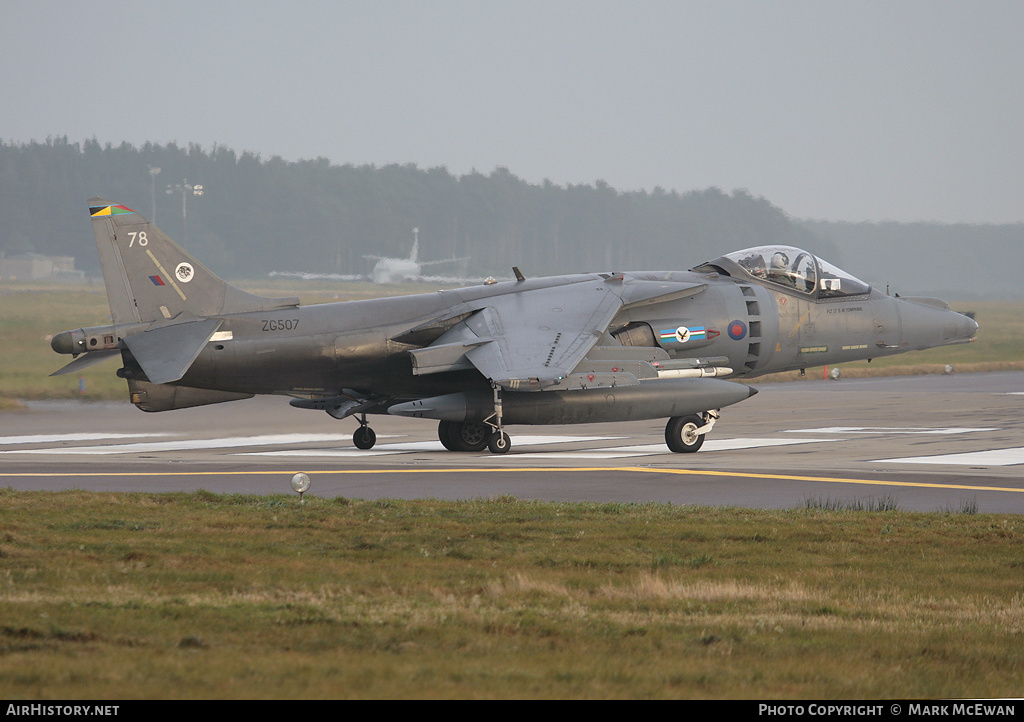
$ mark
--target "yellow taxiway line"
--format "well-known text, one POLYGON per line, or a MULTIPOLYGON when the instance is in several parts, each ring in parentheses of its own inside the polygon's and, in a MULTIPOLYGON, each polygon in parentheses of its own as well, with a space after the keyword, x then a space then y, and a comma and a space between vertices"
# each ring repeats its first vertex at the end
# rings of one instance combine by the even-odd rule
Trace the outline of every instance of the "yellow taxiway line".
MULTIPOLYGON (((426 469, 360 469, 320 470, 305 472, 311 475, 423 474, 508 473, 528 472, 533 473, 548 473, 609 472, 706 476, 867 485, 1024 493, 1024 488, 1019 488, 919 482, 759 473, 736 471, 726 471, 628 467, 473 467, 426 469)), ((0 477, 74 478, 81 477, 224 476, 283 475, 292 473, 286 470, 250 470, 246 471, 150 472, 46 472, 0 473, 0 477)))

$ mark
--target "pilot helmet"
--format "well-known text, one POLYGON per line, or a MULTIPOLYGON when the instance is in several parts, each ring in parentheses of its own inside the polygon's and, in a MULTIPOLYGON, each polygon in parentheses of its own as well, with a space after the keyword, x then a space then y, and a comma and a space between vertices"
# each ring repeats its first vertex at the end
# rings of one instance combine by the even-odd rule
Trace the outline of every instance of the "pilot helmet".
POLYGON ((774 254, 771 260, 771 266, 773 270, 785 270, 788 268, 789 260, 787 255, 780 251, 774 254))

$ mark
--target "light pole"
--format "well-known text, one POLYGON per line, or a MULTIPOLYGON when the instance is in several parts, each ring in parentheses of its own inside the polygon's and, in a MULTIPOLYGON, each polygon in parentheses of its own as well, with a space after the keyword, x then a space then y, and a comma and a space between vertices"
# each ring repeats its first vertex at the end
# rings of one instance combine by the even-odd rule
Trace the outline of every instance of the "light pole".
POLYGON ((186 179, 180 184, 168 184, 166 192, 169 195, 180 191, 182 195, 183 240, 183 247, 187 250, 187 209, 186 200, 189 193, 198 198, 204 194, 204 185, 190 185, 186 179))
POLYGON ((148 166, 148 171, 151 177, 151 198, 152 208, 151 223, 155 224, 156 219, 155 216, 155 177, 161 172, 161 168, 152 166, 148 166))

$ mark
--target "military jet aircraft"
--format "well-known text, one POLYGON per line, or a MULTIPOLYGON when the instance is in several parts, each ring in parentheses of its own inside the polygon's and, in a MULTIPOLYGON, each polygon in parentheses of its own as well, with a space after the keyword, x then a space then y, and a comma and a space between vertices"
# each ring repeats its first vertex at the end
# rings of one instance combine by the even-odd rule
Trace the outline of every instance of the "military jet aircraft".
POLYGON ((384 284, 411 281, 436 282, 442 283, 453 282, 459 283, 462 279, 424 275, 423 267, 465 261, 469 257, 461 257, 430 261, 418 261, 418 228, 413 228, 414 240, 409 258, 395 258, 370 255, 364 255, 364 258, 376 261, 369 278, 375 283, 384 284))
POLYGON ((418 261, 418 228, 413 228, 414 240, 410 256, 406 258, 398 258, 364 255, 366 259, 376 261, 369 275, 306 272, 280 271, 271 271, 269 277, 292 277, 307 281, 313 280, 358 281, 368 280, 378 284, 393 284, 411 281, 415 282, 445 284, 468 284, 485 282, 485 278, 479 278, 423 274, 423 267, 428 266, 468 261, 468 257, 458 257, 432 261, 418 261))
POLYGON ((360 425, 352 437, 357 448, 371 448, 376 438, 366 419, 372 413, 437 419, 439 439, 448 450, 508 452, 511 442, 504 427, 517 424, 568 424, 666 418, 666 443, 673 452, 697 452, 725 406, 747 399, 756 390, 738 381, 768 373, 878 357, 972 340, 979 325, 936 299, 891 297, 807 252, 790 247, 766 246, 730 253, 688 271, 611 272, 528 278, 514 267, 515 280, 409 296, 304 306, 297 299, 255 296, 223 282, 133 209, 96 197, 89 202, 113 325, 64 331, 52 337, 52 349, 76 358, 55 374, 70 373, 107 358, 120 357, 132 404, 145 411, 165 411, 270 394, 289 396, 294 407, 322 410, 339 420, 353 415, 360 425))

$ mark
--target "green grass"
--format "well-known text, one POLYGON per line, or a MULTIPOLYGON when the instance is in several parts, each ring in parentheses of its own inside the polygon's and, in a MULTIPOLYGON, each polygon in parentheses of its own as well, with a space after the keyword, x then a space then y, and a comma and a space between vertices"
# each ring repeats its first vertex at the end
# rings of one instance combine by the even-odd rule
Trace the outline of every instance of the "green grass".
MULTIPOLYGON (((14 405, 17 399, 79 398, 90 400, 124 399, 127 393, 124 381, 115 376, 117 360, 101 362, 81 373, 54 377, 48 375, 70 361, 70 357, 55 354, 49 346, 49 338, 59 331, 109 324, 109 312, 102 283, 91 286, 55 286, 51 284, 8 284, 0 286, 0 333, 5 340, 4 352, 0 356, 0 409, 14 405)), ((986 301, 967 304, 961 310, 975 310, 981 327, 976 343, 929 350, 875 360, 840 365, 843 375, 849 377, 914 373, 942 373, 946 364, 951 364, 959 371, 1007 370, 1024 368, 1024 301, 1006 302, 986 301)), ((303 286, 302 303, 318 303, 433 290, 437 287, 412 284, 388 287, 365 283, 323 283, 303 286)), ((294 293, 294 279, 269 279, 263 282, 240 283, 246 290, 271 295, 288 295, 294 293)), ((797 371, 754 379, 753 383, 799 378, 797 371)), ((808 370, 808 377, 819 378, 819 371, 808 370)))
POLYGON ((701 508, 654 504, 555 504, 503 498, 462 502, 334 499, 207 494, 32 493, 0 490, 0 697, 7 699, 277 698, 866 698, 1009 697, 1019 695, 1024 666, 1023 519, 973 513, 904 513, 886 503, 861 511, 830 504, 783 511, 701 508))

